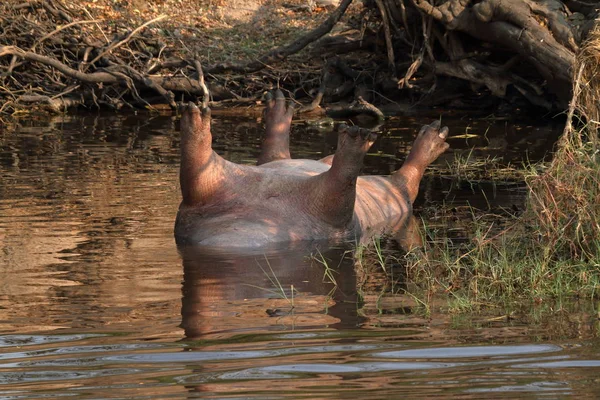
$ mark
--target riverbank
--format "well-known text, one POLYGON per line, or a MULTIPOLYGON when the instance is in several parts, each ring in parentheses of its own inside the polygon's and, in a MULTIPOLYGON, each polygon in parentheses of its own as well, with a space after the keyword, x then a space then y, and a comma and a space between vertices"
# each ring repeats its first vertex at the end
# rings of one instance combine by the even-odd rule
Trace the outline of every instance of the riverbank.
MULTIPOLYGON (((597 124, 600 116, 600 86, 596 71, 600 52, 600 30, 596 29, 580 53, 574 77, 573 96, 567 115, 567 122, 550 161, 526 165, 521 172, 526 186, 527 198, 524 210, 514 209, 497 210, 494 214, 475 208, 468 209, 459 216, 441 207, 436 207, 436 218, 461 219, 462 238, 469 239, 452 242, 452 224, 438 224, 436 229, 424 222, 424 247, 409 252, 400 259, 397 254, 385 253, 380 246, 370 246, 361 250, 370 261, 357 263, 358 270, 367 275, 380 267, 384 272, 394 270, 380 260, 388 260, 391 265, 404 265, 403 273, 394 272, 408 283, 398 291, 412 298, 425 314, 431 313, 432 307, 443 299, 447 299, 446 310, 459 313, 489 312, 492 307, 508 314, 517 309, 527 309, 536 304, 552 309, 557 304, 568 304, 581 301, 598 310, 596 303, 600 292, 600 143, 597 124)), ((463 161, 459 155, 450 170, 460 171, 463 161)), ((394 275, 387 273, 388 285, 393 287, 394 275)))

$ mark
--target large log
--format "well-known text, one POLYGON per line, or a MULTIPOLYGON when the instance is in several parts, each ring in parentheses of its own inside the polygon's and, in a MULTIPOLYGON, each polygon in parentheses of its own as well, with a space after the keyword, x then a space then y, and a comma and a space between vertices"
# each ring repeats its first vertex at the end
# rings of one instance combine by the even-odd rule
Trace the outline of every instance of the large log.
MULTIPOLYGON (((435 48, 438 43, 444 52, 432 52, 429 67, 437 74, 463 79, 487 87, 493 95, 501 97, 505 95, 507 85, 513 85, 533 103, 547 107, 563 108, 570 98, 572 71, 579 45, 582 39, 581 26, 577 21, 593 19, 597 13, 596 8, 586 8, 587 15, 573 13, 569 8, 570 4, 583 10, 581 2, 571 2, 555 0, 445 0, 440 1, 426 0, 413 0, 408 6, 420 11, 421 18, 432 18, 443 29, 434 37, 427 37, 422 45, 435 48), (470 51, 469 55, 456 44, 457 38, 454 32, 468 34, 470 51), (511 61, 504 65, 498 64, 498 52, 511 61), (523 65, 529 65, 528 76, 522 76, 523 65), (480 51, 473 49, 479 41, 480 51), (531 70, 536 71, 537 75, 531 74, 531 70), (490 57, 482 57, 486 52, 490 57), (511 60, 512 55, 518 58, 511 60), (450 43, 450 37, 455 43, 450 43)), ((406 19, 406 13, 390 12, 395 20, 391 25, 404 26, 406 31, 420 29, 419 17, 406 19)), ((397 10, 398 0, 387 0, 386 4, 390 10, 397 10)), ((374 3, 372 9, 380 8, 374 3)))

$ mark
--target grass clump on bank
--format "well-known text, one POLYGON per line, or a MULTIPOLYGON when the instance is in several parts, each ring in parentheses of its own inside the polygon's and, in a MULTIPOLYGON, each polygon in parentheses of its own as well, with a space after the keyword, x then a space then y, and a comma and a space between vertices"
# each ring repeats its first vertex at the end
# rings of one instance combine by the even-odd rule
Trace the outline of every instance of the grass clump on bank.
POLYGON ((450 300, 447 307, 450 311, 465 312, 488 306, 503 306, 512 310, 518 305, 539 303, 568 298, 597 298, 600 293, 600 141, 598 137, 600 116, 600 29, 596 28, 580 52, 575 70, 573 94, 563 135, 558 141, 553 159, 550 163, 531 166, 524 174, 528 192, 526 210, 520 217, 486 218, 473 210, 468 243, 456 244, 449 240, 445 231, 442 239, 430 230, 424 250, 408 253, 407 286, 402 290, 429 303, 434 295, 444 293, 450 300))

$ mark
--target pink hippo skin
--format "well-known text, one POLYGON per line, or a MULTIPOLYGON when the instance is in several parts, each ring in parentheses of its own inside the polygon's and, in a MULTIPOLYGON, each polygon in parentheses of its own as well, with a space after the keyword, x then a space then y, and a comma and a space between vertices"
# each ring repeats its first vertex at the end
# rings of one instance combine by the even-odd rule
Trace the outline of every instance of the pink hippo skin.
POLYGON ((279 243, 318 240, 355 240, 362 235, 377 233, 387 229, 396 230, 406 225, 426 167, 448 148, 446 126, 441 130, 438 120, 421 129, 403 166, 390 176, 359 176, 365 156, 376 136, 366 129, 342 125, 339 130, 337 149, 334 155, 321 160, 291 159, 289 151, 289 133, 293 110, 291 106, 287 107, 283 94, 278 90, 274 97, 268 95, 265 112, 266 134, 257 166, 240 165, 227 161, 211 149, 210 109, 199 110, 192 102, 184 109, 181 121, 181 157, 180 180, 183 199, 178 212, 175 227, 176 242, 181 245, 191 244, 229 248, 257 248, 279 243))

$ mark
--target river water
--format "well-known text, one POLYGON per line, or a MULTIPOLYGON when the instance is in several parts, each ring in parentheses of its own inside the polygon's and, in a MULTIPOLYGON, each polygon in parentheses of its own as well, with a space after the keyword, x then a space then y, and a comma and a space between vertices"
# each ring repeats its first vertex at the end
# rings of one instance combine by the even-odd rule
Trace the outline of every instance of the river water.
MULTIPOLYGON (((323 254, 336 273, 336 287, 324 275, 324 267, 304 249, 250 255, 214 254, 192 250, 178 251, 173 240, 173 224, 180 196, 178 186, 179 134, 175 117, 146 115, 84 114, 50 119, 29 118, 0 128, 0 399, 79 398, 309 398, 531 398, 600 398, 600 347, 598 319, 584 313, 558 313, 550 320, 482 318, 476 320, 434 312, 428 319, 398 301, 373 312, 356 293, 357 280, 351 256, 342 249, 330 249, 323 254)), ((478 121, 450 117, 452 150, 437 162, 440 171, 460 153, 482 160, 498 154, 505 162, 541 158, 550 146, 552 126, 513 125, 502 121, 478 121)), ((425 178, 416 210, 465 204, 522 207, 522 193, 512 185, 481 184, 479 190, 466 189, 440 172, 425 178)), ((215 149, 229 160, 251 164, 257 155, 261 129, 253 117, 235 118, 217 114, 213 123, 215 149)), ((387 173, 399 167, 420 123, 427 119, 402 118, 391 121, 366 159, 366 173, 387 173)), ((291 139, 293 156, 317 159, 332 152, 337 139, 330 129, 319 130, 297 122, 291 139)))

